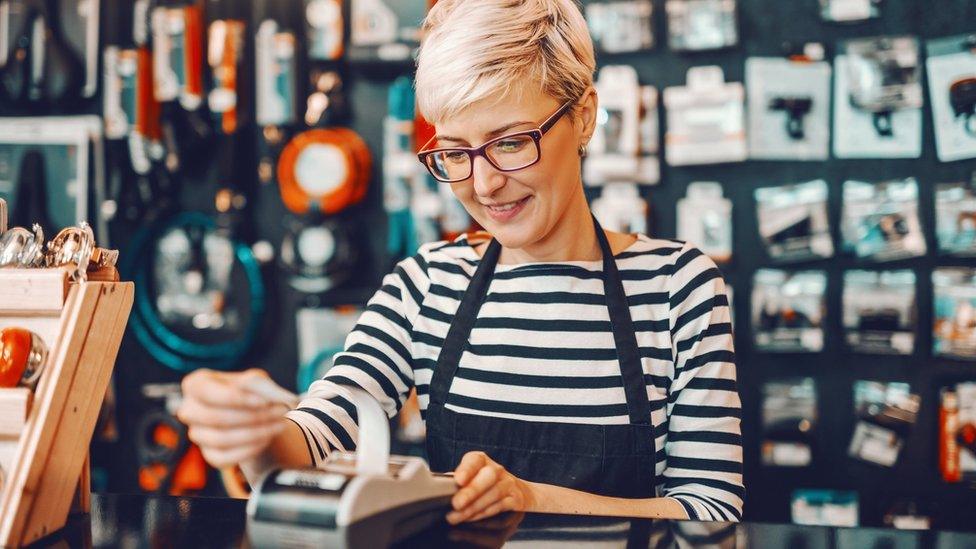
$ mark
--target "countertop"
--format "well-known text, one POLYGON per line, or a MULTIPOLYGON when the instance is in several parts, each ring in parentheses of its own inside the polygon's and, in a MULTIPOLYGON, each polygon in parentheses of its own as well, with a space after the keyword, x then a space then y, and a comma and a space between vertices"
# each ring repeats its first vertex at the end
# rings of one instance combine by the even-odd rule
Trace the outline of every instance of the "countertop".
MULTIPOLYGON (((841 528, 779 524, 633 520, 595 517, 507 514, 487 521, 451 528, 444 524, 433 527, 397 546, 404 547, 569 547, 672 547, 845 549, 976 548, 976 533, 925 531, 905 531, 869 528, 841 528)), ((66 528, 39 543, 38 547, 214 547, 248 547, 246 501, 227 498, 177 497, 144 495, 93 494, 91 514, 72 517, 66 528)))

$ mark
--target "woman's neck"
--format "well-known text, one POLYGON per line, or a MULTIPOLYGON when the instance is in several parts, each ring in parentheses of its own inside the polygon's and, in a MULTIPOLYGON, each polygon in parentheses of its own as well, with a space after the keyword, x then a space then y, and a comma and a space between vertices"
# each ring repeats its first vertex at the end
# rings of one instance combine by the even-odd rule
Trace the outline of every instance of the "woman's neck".
POLYGON ((542 263, 569 261, 588 261, 599 260, 602 254, 597 240, 589 207, 581 187, 567 210, 543 239, 523 248, 503 248, 499 260, 500 264, 542 263))

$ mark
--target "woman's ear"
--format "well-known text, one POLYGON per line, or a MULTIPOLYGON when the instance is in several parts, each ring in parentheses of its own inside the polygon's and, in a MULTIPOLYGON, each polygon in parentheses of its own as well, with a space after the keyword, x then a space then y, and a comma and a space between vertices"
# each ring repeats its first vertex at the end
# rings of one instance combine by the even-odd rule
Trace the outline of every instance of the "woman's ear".
POLYGON ((595 130, 598 110, 598 97, 595 89, 591 85, 584 93, 580 100, 579 116, 578 119, 581 124, 581 136, 579 145, 586 145, 590 140, 595 130))

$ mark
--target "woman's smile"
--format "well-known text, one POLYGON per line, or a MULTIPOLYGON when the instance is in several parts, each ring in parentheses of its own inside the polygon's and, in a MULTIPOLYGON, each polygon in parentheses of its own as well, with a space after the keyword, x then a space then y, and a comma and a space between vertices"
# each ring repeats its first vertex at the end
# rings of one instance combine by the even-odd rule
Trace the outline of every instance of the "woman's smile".
POLYGON ((507 222, 512 220, 522 212, 532 197, 530 195, 513 202, 493 204, 483 204, 485 210, 493 221, 501 223, 507 222))

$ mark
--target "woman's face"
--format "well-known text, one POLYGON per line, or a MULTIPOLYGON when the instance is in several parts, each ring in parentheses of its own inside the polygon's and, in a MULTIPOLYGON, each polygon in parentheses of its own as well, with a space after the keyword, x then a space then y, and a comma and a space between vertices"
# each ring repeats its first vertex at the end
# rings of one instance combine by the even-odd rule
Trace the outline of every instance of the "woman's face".
MULTIPOLYGON (((514 172, 501 172, 480 156, 475 158, 472 176, 463 181, 451 184, 453 192, 471 216, 506 248, 522 249, 539 243, 551 234, 575 200, 584 199, 580 178, 579 144, 585 143, 591 132, 593 114, 596 106, 595 94, 588 93, 582 102, 582 124, 574 119, 573 111, 566 112, 544 135, 540 143, 540 159, 536 164, 514 172)), ((538 127, 561 106, 560 102, 528 85, 517 101, 509 98, 496 102, 478 102, 455 117, 436 125, 438 147, 462 146, 476 147, 493 138, 538 127)))

